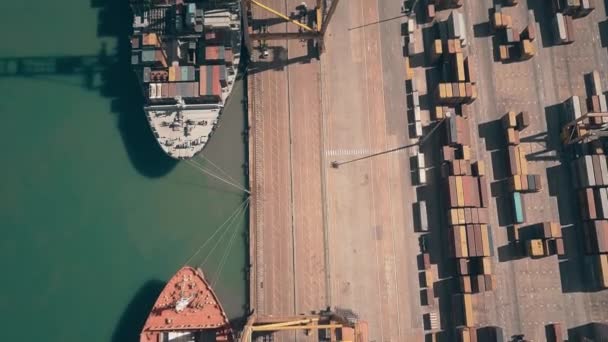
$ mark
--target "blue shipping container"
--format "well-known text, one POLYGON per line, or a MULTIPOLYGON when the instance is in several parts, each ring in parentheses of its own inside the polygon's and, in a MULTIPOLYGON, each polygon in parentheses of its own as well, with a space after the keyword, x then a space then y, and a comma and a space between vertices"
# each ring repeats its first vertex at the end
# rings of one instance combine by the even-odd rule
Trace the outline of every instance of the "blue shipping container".
POLYGON ((521 193, 517 192, 513 192, 513 207, 514 217, 515 223, 520 224, 524 222, 523 205, 521 193))

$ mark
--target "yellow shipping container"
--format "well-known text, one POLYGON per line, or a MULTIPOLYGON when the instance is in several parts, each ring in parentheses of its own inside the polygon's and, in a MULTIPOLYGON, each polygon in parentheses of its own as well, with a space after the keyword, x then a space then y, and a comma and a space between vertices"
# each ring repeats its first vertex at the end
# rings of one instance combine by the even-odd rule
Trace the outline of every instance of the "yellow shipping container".
POLYGON ((452 208, 450 209, 449 210, 449 224, 452 225, 456 225, 459 223, 458 216, 458 211, 456 208, 452 208))
POLYGON ((463 159, 466 160, 470 160, 471 158, 471 151, 470 146, 464 146, 462 147, 463 159))
POLYGON ((544 255, 545 254, 544 249, 543 240, 539 239, 533 239, 527 241, 528 248, 527 248, 529 255, 530 256, 535 257, 539 257, 544 255))
POLYGON ((468 249, 467 241, 466 230, 465 226, 457 226, 457 229, 459 229, 459 233, 460 241, 457 241, 457 243, 460 243, 462 255, 462 257, 467 257, 469 256, 468 249))
POLYGON ((458 81, 464 82, 465 80, 464 60, 464 57, 462 53, 456 53, 455 56, 455 60, 457 68, 457 77, 458 81))
POLYGON ((462 178, 463 177, 459 176, 457 177, 456 178, 456 183, 457 199, 457 203, 459 207, 463 207, 464 205, 464 192, 462 178))
POLYGON ((598 273, 600 286, 603 288, 608 288, 608 255, 604 254, 599 254, 601 255, 598 255, 599 260, 598 261, 598 273))
POLYGON ((528 174, 528 171, 526 155, 523 149, 519 148, 519 149, 520 162, 521 174, 526 175, 528 174))
POLYGON ((167 69, 169 69, 169 82, 174 82, 175 80, 175 66, 171 66, 167 69))
POLYGON ((474 315, 472 303, 472 296, 469 294, 463 294, 463 302, 464 316, 464 320, 466 324, 466 326, 473 326, 475 322, 474 319, 474 315))
POLYGON ((414 75, 414 72, 410 65, 410 62, 409 57, 405 57, 405 62, 406 80, 410 80, 413 79, 414 75))

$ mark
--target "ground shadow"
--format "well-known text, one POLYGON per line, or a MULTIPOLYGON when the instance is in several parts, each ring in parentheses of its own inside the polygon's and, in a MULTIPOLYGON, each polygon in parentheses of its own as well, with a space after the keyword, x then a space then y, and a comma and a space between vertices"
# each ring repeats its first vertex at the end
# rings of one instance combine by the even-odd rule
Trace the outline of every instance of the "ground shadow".
POLYGON ((178 162, 165 154, 158 144, 150 129, 143 110, 144 99, 140 85, 131 67, 130 44, 130 36, 132 32, 132 13, 128 2, 119 0, 94 0, 91 5, 99 9, 99 16, 97 32, 98 37, 112 37, 116 39, 115 57, 112 62, 105 65, 102 74, 101 94, 112 99, 111 109, 117 116, 119 132, 122 138, 128 155, 133 165, 140 174, 153 178, 162 177, 172 170, 178 162))
POLYGON ((139 340, 139 335, 152 306, 166 283, 159 280, 149 280, 137 291, 127 306, 120 318, 112 336, 112 342, 136 341, 139 340))
POLYGON ((605 341, 608 334, 608 324, 602 323, 593 322, 584 325, 575 327, 568 329, 568 341, 599 341, 597 342, 605 341))
POLYGON ((553 34, 553 18, 554 14, 551 3, 550 1, 527 0, 528 9, 533 11, 534 16, 540 30, 540 34, 543 47, 550 47, 556 45, 555 40, 553 34))
POLYGON ((509 243, 506 245, 498 247, 498 256, 499 262, 504 262, 522 259, 526 257, 524 249, 524 245, 522 241, 515 241, 509 243))

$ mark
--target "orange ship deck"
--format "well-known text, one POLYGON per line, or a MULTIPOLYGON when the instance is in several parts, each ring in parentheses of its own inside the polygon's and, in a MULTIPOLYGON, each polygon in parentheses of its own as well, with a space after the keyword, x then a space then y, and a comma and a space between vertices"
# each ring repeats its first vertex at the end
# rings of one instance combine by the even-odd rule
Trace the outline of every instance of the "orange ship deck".
POLYGON ((207 283, 201 270, 190 267, 182 267, 169 281, 159 296, 148 317, 140 336, 140 342, 153 342, 170 341, 175 339, 186 341, 233 341, 233 334, 227 317, 210 285, 207 283))

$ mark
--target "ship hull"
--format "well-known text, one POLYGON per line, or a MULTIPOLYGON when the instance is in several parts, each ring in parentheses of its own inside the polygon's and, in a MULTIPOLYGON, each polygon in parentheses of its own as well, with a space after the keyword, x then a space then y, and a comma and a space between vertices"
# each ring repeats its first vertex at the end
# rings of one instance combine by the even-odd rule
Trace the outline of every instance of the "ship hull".
POLYGON ((233 332, 228 319, 214 291, 205 279, 202 270, 189 267, 183 267, 170 279, 155 303, 148 317, 140 335, 140 342, 156 342, 176 340, 193 341, 234 341, 233 332))

